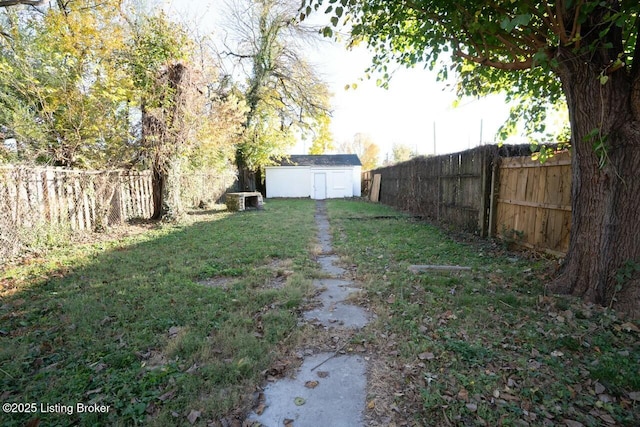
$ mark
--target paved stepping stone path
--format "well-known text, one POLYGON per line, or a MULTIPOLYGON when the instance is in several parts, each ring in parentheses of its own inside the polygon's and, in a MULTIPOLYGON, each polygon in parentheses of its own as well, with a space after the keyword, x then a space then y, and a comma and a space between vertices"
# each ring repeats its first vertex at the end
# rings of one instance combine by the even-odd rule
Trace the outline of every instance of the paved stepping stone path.
MULTIPOLYGON (((267 427, 315 427, 319 426, 346 427, 362 426, 366 395, 366 362, 361 355, 340 355, 340 347, 336 352, 315 354, 311 351, 304 351, 305 356, 302 366, 291 376, 269 384, 264 388, 264 401, 259 414, 255 412, 248 417, 267 427)), ((319 305, 314 309, 304 313, 304 319, 329 328, 357 331, 368 323, 368 315, 364 309, 347 302, 348 297, 359 290, 354 283, 344 278, 345 270, 338 265, 339 257, 333 254, 331 234, 324 201, 316 201, 316 222, 321 253, 317 258, 322 272, 329 278, 314 280, 314 286, 320 290, 318 297, 319 305)))

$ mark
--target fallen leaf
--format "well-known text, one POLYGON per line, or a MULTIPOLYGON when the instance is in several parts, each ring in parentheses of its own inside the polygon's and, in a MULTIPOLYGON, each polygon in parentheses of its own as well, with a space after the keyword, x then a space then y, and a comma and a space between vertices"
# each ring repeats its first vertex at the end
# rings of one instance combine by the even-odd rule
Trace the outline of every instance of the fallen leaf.
POLYGON ((201 411, 193 410, 191 410, 187 417, 187 419, 189 422, 189 423, 193 425, 201 415, 201 411))
POLYGON ((172 326, 168 331, 168 333, 169 337, 173 337, 177 335, 180 332, 181 328, 177 326, 172 326))
POLYGON ((628 392, 628 396, 631 400, 636 401, 640 401, 640 392, 630 392, 629 394, 628 392))
POLYGON ((608 424, 613 425, 617 424, 616 423, 614 419, 608 414, 604 413, 603 413, 599 415, 600 418, 608 424))
POLYGON ((563 419, 564 424, 565 422, 566 427, 583 427, 585 426, 581 423, 577 421, 567 419, 563 419))
POLYGON ((100 388, 93 389, 86 392, 85 395, 88 396, 92 394, 100 393, 102 391, 102 387, 98 387, 100 388))
POLYGON ((468 391, 465 389, 463 388, 458 392, 457 397, 459 400, 468 401, 468 391))
POLYGON ((158 397, 159 400, 163 402, 169 400, 170 400, 174 397, 176 393, 176 388, 165 393, 158 397))
POLYGON ((599 395, 600 394, 604 393, 606 389, 605 388, 601 383, 597 382, 594 383, 595 393, 599 395))
POLYGON ((33 419, 32 419, 24 425, 26 426, 24 427, 38 427, 40 424, 40 420, 39 418, 35 418, 33 419))
POLYGON ((373 399, 368 402, 367 407, 369 410, 373 410, 375 407, 375 402, 373 399))
POLYGON ((283 423, 284 427, 293 427, 294 420, 292 419, 284 419, 283 423))
POLYGON ((394 296, 393 294, 388 297, 386 302, 389 304, 393 304, 395 301, 395 294, 394 296))
POLYGON ((634 332, 640 332, 640 328, 634 324, 630 322, 626 322, 621 325, 621 328, 626 331, 629 332, 633 331, 634 332))
POLYGON ((151 415, 155 414, 158 410, 157 405, 156 407, 155 403, 152 402, 148 404, 145 410, 145 413, 149 415, 151 415))
POLYGON ((329 372, 325 371, 318 371, 317 374, 318 377, 321 378, 325 378, 329 376, 329 372))
POLYGON ((256 409, 255 408, 255 413, 258 415, 262 415, 265 409, 266 409, 266 405, 264 403, 260 403, 256 409))
POLYGON ((555 350, 551 352, 551 356, 556 357, 560 357, 564 356, 564 353, 558 350, 555 350))
POLYGON ((296 397, 294 400, 295 405, 297 406, 301 406, 305 404, 306 402, 306 400, 304 398, 300 397, 296 397))
POLYGON ((477 404, 473 403, 469 403, 465 405, 468 410, 472 412, 476 412, 477 410, 477 404))
POLYGON ((320 382, 316 381, 312 380, 313 381, 308 381, 305 383, 305 387, 308 388, 313 389, 317 387, 319 383, 320 382))
POLYGON ((420 360, 431 360, 435 358, 434 354, 431 352, 424 352, 418 355, 418 356, 420 360))

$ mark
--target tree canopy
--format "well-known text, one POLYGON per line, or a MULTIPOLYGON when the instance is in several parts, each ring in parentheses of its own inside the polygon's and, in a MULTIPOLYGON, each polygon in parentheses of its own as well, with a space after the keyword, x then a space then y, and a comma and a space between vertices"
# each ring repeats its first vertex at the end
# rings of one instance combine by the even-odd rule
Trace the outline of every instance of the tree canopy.
MULTIPOLYGON (((315 10, 331 14, 332 27, 338 27, 344 22, 351 30, 351 45, 365 43, 374 53, 372 64, 367 73, 379 72, 382 76, 380 84, 385 86, 392 75, 393 62, 411 67, 421 64, 437 71, 442 79, 454 74, 458 80, 457 90, 459 95, 481 96, 493 92, 505 93, 509 100, 519 101, 503 131, 503 135, 513 128, 517 120, 522 120, 529 131, 543 132, 545 128, 544 117, 549 108, 563 106, 565 99, 558 73, 562 70, 562 50, 572 50, 577 56, 599 54, 597 70, 604 84, 611 74, 622 69, 637 79, 640 50, 638 46, 638 13, 640 6, 636 0, 607 1, 581 0, 488 2, 483 0, 456 2, 445 0, 362 1, 356 0, 306 0, 302 11, 303 17, 315 10)), ((332 34, 330 27, 325 33, 332 34)))
POLYGON ((370 135, 365 133, 356 133, 351 141, 344 141, 338 145, 338 152, 349 154, 357 154, 362 164, 362 169, 366 171, 374 169, 380 164, 379 153, 380 155, 380 147, 375 143, 370 135))
POLYGON ((445 0, 305 0, 301 12, 304 17, 316 10, 331 14, 331 26, 323 31, 330 36, 341 23, 350 27, 352 44, 365 43, 375 53, 369 72, 382 73, 382 86, 390 77, 393 62, 411 67, 420 64, 439 71, 440 78, 456 75, 458 94, 479 96, 492 92, 504 92, 509 100, 520 101, 505 131, 520 117, 531 131, 544 131, 544 119, 548 106, 566 104, 571 128, 572 164, 572 218, 569 250, 558 275, 550 286, 553 290, 582 296, 589 301, 615 306, 640 318, 640 235, 634 231, 640 219, 640 117, 640 3, 636 0, 520 0, 502 1, 468 0, 455 1, 445 0))

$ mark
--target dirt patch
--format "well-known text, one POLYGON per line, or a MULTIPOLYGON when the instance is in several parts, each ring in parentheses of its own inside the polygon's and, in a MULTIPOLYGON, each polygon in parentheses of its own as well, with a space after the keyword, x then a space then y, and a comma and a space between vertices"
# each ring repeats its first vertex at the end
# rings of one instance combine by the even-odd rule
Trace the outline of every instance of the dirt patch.
POLYGON ((272 277, 267 281, 265 285, 270 288, 277 289, 282 289, 286 284, 289 277, 294 274, 293 267, 294 269, 294 263, 292 259, 274 259, 267 265, 268 269, 272 271, 272 277))
POLYGON ((143 367, 148 370, 152 370, 164 367, 169 361, 165 354, 163 352, 153 349, 143 352, 136 352, 136 355, 142 362, 143 367))
POLYGON ((231 283, 235 282, 235 278, 222 276, 201 280, 196 283, 208 287, 227 289, 231 283))
POLYGON ((293 268, 293 264, 294 264, 293 260, 289 258, 285 259, 281 259, 277 258, 275 259, 274 259, 268 264, 267 265, 270 269, 274 271, 285 270, 290 270, 293 268))

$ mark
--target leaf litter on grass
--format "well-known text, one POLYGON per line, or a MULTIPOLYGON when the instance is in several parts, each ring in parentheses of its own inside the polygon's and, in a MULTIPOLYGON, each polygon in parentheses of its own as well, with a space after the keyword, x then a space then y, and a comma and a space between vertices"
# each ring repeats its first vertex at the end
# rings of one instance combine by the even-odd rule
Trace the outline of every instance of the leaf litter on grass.
POLYGON ((379 320, 367 327, 374 356, 370 374, 370 395, 375 396, 375 407, 366 413, 371 425, 565 425, 635 425, 640 413, 636 400, 640 389, 640 346, 636 323, 620 319, 611 310, 583 303, 573 297, 546 295, 544 285, 557 265, 555 260, 533 255, 506 252, 502 246, 463 235, 453 237, 426 223, 400 220, 350 221, 345 218, 355 216, 380 215, 384 207, 349 201, 329 201, 327 205, 332 226, 336 229, 334 247, 345 262, 356 266, 353 273, 362 283, 379 320), (414 264, 471 265, 471 272, 407 274, 407 266, 414 264))
MULTIPOLYGON (((266 211, 253 214, 199 216, 182 225, 155 227, 146 233, 114 241, 104 240, 77 250, 70 248, 50 252, 47 258, 24 265, 17 263, 5 270, 10 286, 0 288, 0 330, 8 332, 0 338, 8 344, 0 347, 0 384, 6 401, 83 402, 89 400, 112 405, 108 415, 77 414, 77 423, 89 425, 137 424, 172 425, 179 423, 209 424, 222 419, 237 418, 247 405, 246 396, 261 375, 287 348, 295 337, 298 307, 310 285, 304 278, 311 270, 306 254, 312 240, 306 231, 313 227, 313 202, 296 200, 270 202, 266 211), (267 286, 274 273, 270 266, 277 258, 296 272, 277 288, 267 286), (233 277, 226 289, 199 285, 195 281, 217 275, 233 277)), ((3 426, 23 425, 30 420, 25 415, 13 414, 3 418, 3 426)), ((40 421, 50 426, 65 422, 51 414, 41 414, 40 421)))

